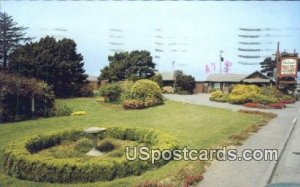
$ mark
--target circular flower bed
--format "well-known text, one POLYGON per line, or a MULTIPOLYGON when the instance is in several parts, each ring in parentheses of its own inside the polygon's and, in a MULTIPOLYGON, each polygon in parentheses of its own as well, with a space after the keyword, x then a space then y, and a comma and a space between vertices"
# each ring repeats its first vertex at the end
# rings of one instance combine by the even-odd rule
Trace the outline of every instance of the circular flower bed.
MULTIPOLYGON (((138 175, 145 171, 162 165, 167 163, 167 161, 161 160, 152 165, 150 161, 143 161, 139 160, 131 161, 126 160, 125 155, 123 157, 117 158, 102 159, 101 157, 88 157, 88 159, 82 159, 74 157, 68 158, 57 158, 40 154, 39 152, 60 144, 66 140, 73 141, 77 141, 81 138, 88 136, 84 133, 82 129, 74 129, 72 130, 64 131, 53 134, 41 135, 31 138, 20 139, 9 144, 2 151, 2 159, 1 159, 4 171, 9 175, 22 179, 43 182, 71 183, 88 182, 111 180, 117 178, 133 175, 138 175)), ((177 146, 177 142, 172 136, 152 129, 126 128, 122 127, 110 127, 103 133, 103 137, 114 138, 114 139, 135 141, 143 143, 152 148, 163 150, 166 149, 174 150, 177 146)))

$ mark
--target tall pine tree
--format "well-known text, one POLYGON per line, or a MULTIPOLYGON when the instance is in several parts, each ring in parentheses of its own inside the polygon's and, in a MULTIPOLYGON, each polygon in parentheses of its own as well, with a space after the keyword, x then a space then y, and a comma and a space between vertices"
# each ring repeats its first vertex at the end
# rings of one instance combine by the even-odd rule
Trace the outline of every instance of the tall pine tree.
POLYGON ((276 59, 274 60, 270 57, 266 57, 268 58, 265 58, 263 62, 260 63, 262 70, 261 68, 261 72, 266 74, 268 77, 273 78, 274 78, 274 70, 276 67, 276 59))
POLYGON ((8 67, 8 56, 15 48, 19 46, 23 43, 32 40, 30 39, 32 38, 24 36, 27 34, 24 32, 27 28, 28 27, 17 26, 17 24, 13 19, 11 15, 10 17, 7 13, 3 12, 0 12, 0 58, 2 62, 2 66, 3 70, 7 69, 8 67))

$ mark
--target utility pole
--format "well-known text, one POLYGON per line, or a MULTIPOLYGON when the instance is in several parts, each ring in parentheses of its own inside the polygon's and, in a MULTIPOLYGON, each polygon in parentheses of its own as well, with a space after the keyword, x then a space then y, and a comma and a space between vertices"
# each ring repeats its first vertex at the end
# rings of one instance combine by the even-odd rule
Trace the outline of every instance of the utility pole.
POLYGON ((277 45, 277 49, 275 54, 276 60, 276 81, 275 79, 276 83, 276 90, 280 89, 279 88, 279 78, 278 77, 279 65, 280 51, 279 50, 280 46, 280 42, 278 40, 277 45))
POLYGON ((224 51, 222 50, 220 50, 219 59, 220 57, 220 74, 222 74, 222 63, 224 60, 224 59, 222 55, 224 51))
POLYGON ((175 61, 173 59, 172 63, 172 67, 173 77, 173 89, 175 93, 176 84, 176 80, 175 69, 174 70, 175 65, 175 61))

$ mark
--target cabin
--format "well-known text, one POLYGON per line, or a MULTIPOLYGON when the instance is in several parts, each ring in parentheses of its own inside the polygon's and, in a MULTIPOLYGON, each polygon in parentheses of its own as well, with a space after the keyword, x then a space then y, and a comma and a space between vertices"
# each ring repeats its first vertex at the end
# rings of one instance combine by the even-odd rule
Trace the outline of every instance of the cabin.
POLYGON ((219 89, 226 93, 228 93, 231 86, 235 85, 236 84, 253 84, 259 86, 259 87, 264 86, 270 86, 275 84, 274 80, 266 76, 260 72, 256 71, 252 73, 247 75, 248 74, 230 74, 232 73, 224 74, 210 74, 205 81, 204 86, 207 86, 207 92, 211 92, 210 91, 215 89, 219 89))
POLYGON ((162 72, 158 74, 161 74, 163 82, 163 86, 172 86, 173 88, 174 80, 174 73, 172 72, 162 72))
POLYGON ((97 76, 89 76, 88 75, 87 80, 88 88, 89 86, 92 90, 96 90, 99 89, 99 88, 101 84, 102 83, 98 80, 97 76))

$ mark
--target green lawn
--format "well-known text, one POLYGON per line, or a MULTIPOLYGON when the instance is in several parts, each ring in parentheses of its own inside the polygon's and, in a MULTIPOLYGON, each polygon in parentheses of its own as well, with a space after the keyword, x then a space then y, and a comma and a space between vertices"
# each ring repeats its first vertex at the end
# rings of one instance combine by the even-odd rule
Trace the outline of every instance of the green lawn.
MULTIPOLYGON (((232 135, 237 134, 254 124, 261 124, 263 120, 263 116, 257 115, 233 112, 228 110, 214 108, 168 101, 163 105, 142 110, 137 110, 125 111, 118 106, 114 106, 97 102, 94 98, 78 98, 72 99, 57 100, 57 102, 66 103, 71 106, 76 110, 85 110, 88 114, 84 116, 78 116, 56 117, 44 119, 40 119, 14 123, 0 124, 0 149, 9 142, 19 138, 61 130, 77 127, 104 126, 117 126, 140 127, 154 128, 171 134, 177 139, 181 146, 200 149, 220 145, 232 135)), ((203 171, 203 163, 198 162, 173 161, 156 170, 149 171, 140 176, 134 176, 115 180, 108 182, 100 182, 85 184, 74 184, 66 186, 135 186, 146 181, 158 181, 171 179, 175 185, 179 185, 180 174, 198 174, 203 171)), ((28 181, 24 181, 7 176, 1 172, 0 175, 0 186, 28 186, 32 187, 37 186, 63 186, 59 184, 41 183, 28 181)))

